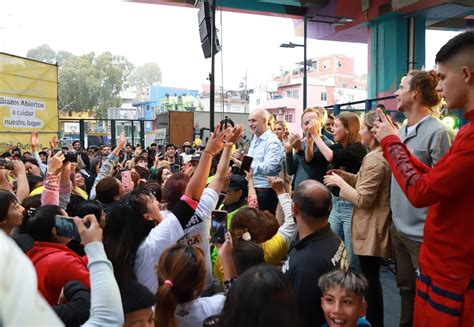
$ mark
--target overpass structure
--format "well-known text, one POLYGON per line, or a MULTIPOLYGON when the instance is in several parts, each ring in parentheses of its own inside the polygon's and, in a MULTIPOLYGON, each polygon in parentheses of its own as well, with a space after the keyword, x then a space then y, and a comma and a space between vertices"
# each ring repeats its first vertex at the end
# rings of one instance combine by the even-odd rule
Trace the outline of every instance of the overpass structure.
MULTIPOLYGON (((286 17, 294 19, 295 35, 314 39, 363 43, 368 44, 369 58, 368 68, 369 98, 377 98, 389 96, 397 89, 401 78, 411 69, 420 69, 425 66, 425 29, 460 30, 474 27, 474 0, 468 0, 215 0, 216 5, 220 10, 228 11, 286 17)), ((199 0, 127 0, 133 2, 191 7, 197 4, 199 0)), ((426 63, 430 66, 434 63, 426 63)))

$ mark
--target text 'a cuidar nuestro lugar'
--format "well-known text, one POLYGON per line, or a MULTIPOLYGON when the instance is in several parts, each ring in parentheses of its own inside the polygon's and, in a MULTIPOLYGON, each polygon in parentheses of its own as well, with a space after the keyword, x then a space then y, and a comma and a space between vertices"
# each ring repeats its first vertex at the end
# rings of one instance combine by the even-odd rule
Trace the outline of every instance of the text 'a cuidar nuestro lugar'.
POLYGON ((45 111, 46 106, 44 101, 33 100, 20 98, 6 97, 0 97, 0 107, 5 107, 10 108, 10 117, 5 117, 3 120, 3 128, 29 128, 40 129, 44 127, 44 122, 36 117, 36 113, 38 110, 45 111))

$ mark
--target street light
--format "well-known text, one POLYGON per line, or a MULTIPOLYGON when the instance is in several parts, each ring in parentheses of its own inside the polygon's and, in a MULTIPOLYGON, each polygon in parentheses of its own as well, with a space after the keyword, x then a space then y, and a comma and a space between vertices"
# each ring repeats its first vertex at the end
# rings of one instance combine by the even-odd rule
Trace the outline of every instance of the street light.
POLYGON ((304 68, 303 73, 303 110, 306 109, 307 105, 307 17, 305 14, 304 19, 304 43, 303 45, 290 42, 281 44, 280 47, 284 48, 288 48, 303 47, 304 53, 304 57, 303 64, 304 68))

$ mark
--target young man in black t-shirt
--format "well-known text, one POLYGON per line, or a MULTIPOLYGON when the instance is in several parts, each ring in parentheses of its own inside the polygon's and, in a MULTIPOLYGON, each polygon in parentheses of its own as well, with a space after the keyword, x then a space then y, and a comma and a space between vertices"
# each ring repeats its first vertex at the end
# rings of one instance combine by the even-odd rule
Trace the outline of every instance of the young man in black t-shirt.
POLYGON ((341 239, 332 231, 328 222, 328 218, 331 208, 331 195, 328 189, 322 184, 314 180, 307 180, 299 184, 293 195, 292 211, 298 227, 299 241, 295 242, 289 251, 288 257, 282 269, 292 284, 294 291, 301 326, 321 326, 325 321, 321 306, 320 299, 322 294, 318 284, 319 277, 336 268, 347 270, 348 266, 348 261, 346 249, 341 239))

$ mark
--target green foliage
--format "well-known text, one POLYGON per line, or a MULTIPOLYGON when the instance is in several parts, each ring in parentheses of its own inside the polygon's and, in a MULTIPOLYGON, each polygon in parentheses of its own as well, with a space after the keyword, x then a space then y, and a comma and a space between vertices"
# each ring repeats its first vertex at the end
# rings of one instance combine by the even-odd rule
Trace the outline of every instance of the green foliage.
POLYGON ((148 63, 135 69, 125 56, 112 55, 109 51, 96 56, 94 52, 79 57, 67 51, 60 51, 56 52, 46 44, 28 50, 27 56, 33 59, 51 63, 57 62, 59 66, 59 110, 89 110, 92 115, 98 118, 107 118, 107 108, 121 106, 120 91, 126 86, 146 87, 154 83, 161 83, 161 69, 157 63, 148 63))
POLYGON ((28 58, 40 61, 54 64, 56 61, 56 54, 54 50, 46 44, 44 44, 35 48, 29 49, 26 56, 28 57, 28 58))
POLYGON ((63 65, 65 61, 73 56, 73 54, 67 51, 63 51, 61 50, 57 52, 56 57, 56 61, 60 67, 63 66, 63 65))
POLYGON ((135 86, 140 88, 149 86, 153 84, 160 84, 162 80, 162 75, 160 67, 157 63, 147 63, 143 65, 135 68, 132 72, 129 79, 130 86, 135 86))
POLYGON ((59 88, 60 108, 64 110, 74 109, 77 110, 92 110, 91 114, 99 118, 107 118, 107 108, 112 107, 119 107, 121 104, 120 91, 133 66, 125 57, 114 55, 108 52, 106 52, 97 56, 93 53, 81 56, 71 56, 65 60, 59 71, 59 88))

